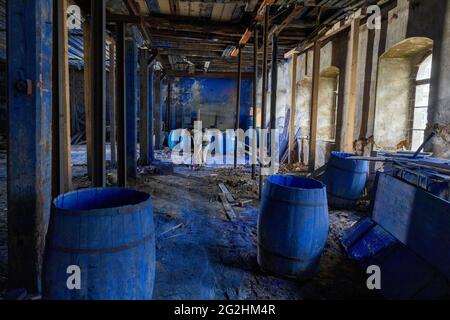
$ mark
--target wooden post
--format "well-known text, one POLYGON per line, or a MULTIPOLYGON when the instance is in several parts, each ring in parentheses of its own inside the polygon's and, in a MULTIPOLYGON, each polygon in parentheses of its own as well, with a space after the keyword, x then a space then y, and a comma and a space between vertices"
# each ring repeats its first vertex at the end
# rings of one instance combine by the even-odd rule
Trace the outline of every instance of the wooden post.
POLYGON ((149 110, 148 85, 148 51, 140 48, 139 53, 140 77, 140 133, 139 137, 140 153, 140 159, 139 161, 141 165, 148 165, 150 161, 149 156, 149 142, 150 138, 149 131, 149 116, 148 118, 149 110))
POLYGON ((357 90, 357 72, 358 60, 359 42, 360 22, 360 18, 356 18, 351 22, 350 41, 350 59, 349 88, 348 109, 346 123, 344 150, 346 152, 353 152, 353 146, 355 126, 356 112, 357 90))
POLYGON ((153 64, 150 64, 148 67, 148 113, 147 117, 148 121, 148 134, 147 132, 148 139, 147 137, 148 143, 148 148, 149 156, 148 154, 149 162, 152 162, 154 159, 154 115, 153 90, 154 89, 153 82, 153 64))
POLYGON ((115 53, 116 47, 113 41, 109 46, 110 58, 110 71, 109 76, 110 84, 109 88, 110 90, 109 94, 110 94, 110 138, 111 158, 111 162, 112 166, 115 166, 117 161, 116 152, 116 83, 115 85, 116 79, 116 68, 115 53))
POLYGON ((171 106, 172 86, 172 78, 170 77, 168 77, 167 84, 167 91, 166 110, 166 129, 167 133, 170 133, 171 127, 171 106))
POLYGON ((297 64, 298 54, 294 53, 292 57, 291 91, 291 106, 290 111, 289 134, 289 145, 288 160, 289 164, 293 164, 294 160, 295 130, 295 124, 296 102, 296 97, 297 91, 296 93, 297 83, 297 64))
POLYGON ((52 22, 53 0, 37 0, 33 1, 7 1, 7 57, 8 124, 8 157, 7 161, 8 225, 8 288, 25 288, 29 292, 37 294, 40 290, 41 270, 46 231, 50 214, 52 178, 51 170, 52 138, 52 57, 53 29, 52 22))
POLYGON ((134 39, 127 39, 125 42, 126 81, 126 147, 127 169, 127 176, 130 178, 136 178, 137 172, 137 154, 136 150, 137 146, 137 46, 134 39))
POLYGON ((157 70, 154 76, 154 118, 155 124, 154 122, 155 134, 155 149, 160 150, 161 150, 162 147, 161 142, 162 126, 162 122, 161 101, 161 89, 160 85, 161 77, 161 71, 157 70))
MULTIPOLYGON (((268 75, 267 72, 268 66, 267 57, 268 53, 268 49, 269 19, 269 12, 270 6, 267 6, 265 10, 264 22, 263 45, 263 58, 262 81, 262 96, 261 119, 261 129, 263 133, 267 126, 266 121, 266 116, 267 94, 267 79, 268 75)), ((261 175, 262 169, 262 164, 260 165, 259 186, 259 198, 262 199, 263 180, 262 173, 261 175)), ((262 143, 265 139, 262 139, 262 133, 261 135, 260 144, 260 149, 263 150, 262 143)), ((260 156, 262 160, 262 153, 260 156)))
POLYGON ((92 34, 92 29, 90 17, 85 20, 83 24, 84 54, 84 97, 85 119, 86 146, 87 152, 87 169, 89 178, 92 179, 93 163, 93 149, 92 142, 93 144, 92 129, 92 56, 91 58, 92 50, 91 40, 92 34))
POLYGON ((93 187, 104 187, 106 178, 105 171, 105 136, 106 82, 105 62, 106 58, 105 48, 106 44, 105 40, 106 18, 105 0, 97 0, 91 2, 92 24, 92 48, 91 52, 92 56, 92 96, 93 100, 92 105, 92 112, 93 154, 93 169, 92 173, 93 177, 93 187))
POLYGON ((54 21, 53 48, 53 87, 57 89, 53 91, 53 126, 53 148, 52 152, 53 160, 52 176, 53 180, 52 193, 54 197, 62 193, 68 192, 72 187, 71 160, 71 143, 70 108, 69 73, 68 50, 68 31, 66 18, 67 12, 67 0, 55 1, 53 16, 54 21))
MULTIPOLYGON (((276 130, 276 118, 277 96, 278 74, 278 36, 275 34, 273 34, 272 39, 272 57, 271 80, 271 97, 270 120, 270 130, 276 130)), ((271 141, 272 139, 272 133, 271 135, 271 141)))
POLYGON ((241 72, 242 56, 242 48, 239 48, 238 59, 237 81, 236 98, 235 124, 235 133, 236 131, 234 146, 234 168, 237 168, 238 146, 238 137, 239 139, 238 131, 240 127, 240 104, 241 86, 241 82, 242 76, 241 72))
POLYGON ((308 164, 309 166, 309 170, 314 171, 315 169, 316 146, 317 142, 317 130, 318 108, 319 85, 320 79, 320 60, 321 42, 317 40, 314 45, 313 70, 312 88, 311 105, 311 113, 310 130, 310 144, 308 164))
POLYGON ((118 23, 116 30, 117 35, 116 44, 116 53, 117 75, 117 92, 116 90, 117 97, 116 101, 117 105, 117 165, 118 185, 121 187, 127 187, 126 170, 126 141, 125 137, 126 127, 126 111, 125 88, 125 27, 123 23, 118 23))
MULTIPOLYGON (((256 146, 253 150, 253 152, 257 152, 257 138, 256 130, 257 126, 257 94, 258 72, 258 50, 259 42, 258 26, 254 26, 254 36, 253 59, 253 84, 252 88, 253 98, 253 127, 254 131, 253 138, 253 146, 256 146)), ((252 179, 256 180, 256 164, 252 160, 252 179)))

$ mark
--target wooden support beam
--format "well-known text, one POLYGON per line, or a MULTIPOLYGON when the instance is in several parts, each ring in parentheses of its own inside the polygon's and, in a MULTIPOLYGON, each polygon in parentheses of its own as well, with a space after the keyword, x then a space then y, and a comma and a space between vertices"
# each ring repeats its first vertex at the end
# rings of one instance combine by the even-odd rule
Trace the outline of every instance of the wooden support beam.
POLYGON ((71 150, 70 105, 68 47, 68 31, 66 18, 67 8, 67 0, 63 0, 54 2, 53 15, 54 22, 53 45, 53 87, 57 89, 53 91, 53 113, 52 117, 53 139, 53 147, 52 154, 53 158, 52 169, 53 186, 52 187, 52 195, 55 197, 60 194, 70 191, 72 187, 71 150))
POLYGON ((110 83, 109 87, 110 91, 109 93, 110 97, 110 138, 111 158, 111 162, 112 166, 115 166, 117 161, 116 152, 116 66, 115 53, 116 47, 114 42, 112 42, 109 47, 110 57, 110 70, 109 77, 110 83))
POLYGON ((53 0, 36 0, 34 1, 7 1, 8 18, 7 23, 7 59, 8 129, 7 189, 8 253, 8 285, 10 289, 24 288, 31 293, 38 293, 41 287, 42 264, 46 230, 50 216, 52 179, 51 175, 52 115, 52 46, 53 42, 52 9, 53 0))
POLYGON ((125 87, 125 27, 123 23, 117 23, 116 34, 117 32, 116 47, 117 80, 116 100, 117 106, 117 165, 118 185, 121 187, 127 187, 126 170, 126 141, 125 137, 126 133, 126 110, 125 87))
POLYGON ((358 17, 352 20, 351 25, 349 48, 350 54, 350 61, 349 84, 348 89, 349 95, 348 99, 347 118, 345 124, 345 130, 344 151, 349 153, 353 152, 353 145, 355 128, 356 116, 357 88, 357 83, 358 71, 357 73, 358 62, 359 42, 360 18, 358 17))
MULTIPOLYGON (((263 42, 263 56, 262 79, 262 96, 261 119, 261 131, 267 128, 266 116, 267 94, 267 87, 268 83, 267 79, 268 75, 268 64, 267 60, 268 52, 268 46, 269 38, 268 40, 269 30, 269 7, 265 11, 264 21, 263 42)), ((259 184, 259 199, 262 199, 263 184, 262 169, 262 165, 260 165, 259 184)), ((264 154, 260 154, 261 160, 264 154)), ((264 140, 266 139, 261 139, 261 144, 264 140)), ((263 150, 262 146, 260 146, 260 150, 263 150)))
POLYGON ((171 129, 171 104, 172 88, 173 84, 172 79, 173 78, 169 77, 167 83, 167 90, 166 109, 166 120, 165 131, 169 133, 171 129))
POLYGON ((271 97, 270 120, 270 129, 275 131, 276 127, 276 118, 277 96, 278 74, 278 61, 277 57, 278 49, 278 36, 275 34, 273 34, 272 39, 272 56, 271 79, 271 97))
POLYGON ((92 89, 91 93, 93 98, 92 105, 92 124, 93 142, 92 147, 93 165, 92 178, 94 187, 104 187, 106 182, 105 161, 105 136, 106 82, 106 75, 105 66, 106 54, 105 49, 106 43, 105 39, 106 35, 106 15, 105 0, 97 0, 91 2, 92 32, 91 54, 92 56, 92 89))
POLYGON ((129 15, 109 14, 108 17, 108 21, 134 24, 139 25, 143 21, 146 27, 153 31, 164 30, 171 30, 213 34, 224 35, 231 34, 238 35, 244 31, 242 27, 237 23, 217 22, 204 19, 192 19, 192 17, 187 17, 168 15, 163 15, 155 14, 143 16, 142 17, 129 15))
POLYGON ((85 119, 86 146, 87 150, 87 169, 89 178, 92 179, 93 163, 93 149, 92 142, 93 144, 92 129, 92 66, 93 68, 91 55, 92 51, 92 27, 90 19, 88 16, 83 24, 84 55, 84 97, 85 119))
MULTIPOLYGON (((253 77, 252 92, 253 108, 253 112, 252 116, 253 118, 253 126, 254 132, 252 145, 254 146, 253 152, 257 152, 257 139, 256 128, 258 127, 257 120, 257 95, 258 73, 258 59, 259 37, 258 26, 254 26, 254 35, 253 58, 253 77)), ((252 179, 256 180, 256 164, 253 158, 252 161, 252 179)))
POLYGON ((153 63, 151 63, 148 68, 148 116, 147 114, 148 122, 148 131, 147 136, 148 136, 147 140, 148 144, 148 157, 150 163, 154 160, 154 99, 153 101, 154 94, 153 89, 154 91, 153 79, 154 75, 153 68, 153 63))
MULTIPOLYGON (((240 107, 241 85, 242 76, 241 78, 242 51, 240 50, 239 50, 238 57, 237 76, 236 101, 235 122, 235 132, 237 133, 237 131, 240 127, 240 107)), ((237 168, 238 146, 238 135, 236 134, 235 138, 234 147, 234 168, 237 168)))
POLYGON ((293 164, 294 160, 295 132, 295 117, 296 111, 297 79, 297 63, 298 55, 295 53, 292 57, 291 81, 291 105, 290 110, 289 133, 289 145, 288 160, 289 164, 293 164))
POLYGON ((154 80, 154 103, 153 110, 154 108, 154 113, 155 145, 155 150, 162 150, 161 134, 162 136, 162 123, 161 100, 161 89, 160 85, 161 79, 161 71, 155 71, 154 80))
POLYGON ((139 136, 140 152, 140 159, 139 161, 140 165, 147 165, 150 163, 149 154, 149 144, 148 140, 152 137, 149 134, 149 116, 148 118, 149 111, 148 82, 148 51, 140 48, 139 53, 140 81, 140 132, 139 136))
POLYGON ((316 40, 314 47, 313 68, 312 89, 310 119, 310 140, 309 155, 308 164, 310 172, 315 170, 316 149, 317 141, 317 131, 318 109, 319 83, 320 81, 320 60, 321 42, 316 40))
POLYGON ((126 148, 127 178, 136 178, 137 172, 137 65, 138 61, 137 54, 137 46, 134 39, 127 39, 125 42, 125 65, 126 77, 125 81, 126 85, 126 148))

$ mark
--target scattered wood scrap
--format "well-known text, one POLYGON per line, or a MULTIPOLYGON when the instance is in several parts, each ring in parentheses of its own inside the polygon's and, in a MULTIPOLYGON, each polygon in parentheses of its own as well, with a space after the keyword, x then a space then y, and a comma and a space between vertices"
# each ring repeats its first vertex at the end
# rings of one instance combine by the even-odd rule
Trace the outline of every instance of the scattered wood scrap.
POLYGON ((219 193, 219 197, 222 203, 226 213, 227 217, 230 221, 232 221, 236 219, 236 215, 232 207, 228 201, 225 193, 219 193))
POLYGON ((223 183, 219 183, 219 187, 224 195, 226 196, 227 201, 231 204, 235 203, 236 202, 234 198, 227 188, 223 183))
POLYGON ((312 178, 316 179, 321 177, 325 173, 327 166, 326 164, 305 176, 308 178, 312 178))

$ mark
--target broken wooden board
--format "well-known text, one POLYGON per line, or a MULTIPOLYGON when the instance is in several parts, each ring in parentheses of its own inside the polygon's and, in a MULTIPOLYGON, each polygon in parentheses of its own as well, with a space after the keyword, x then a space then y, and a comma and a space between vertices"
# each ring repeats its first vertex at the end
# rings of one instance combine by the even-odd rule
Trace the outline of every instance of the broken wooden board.
POLYGON ((231 204, 236 202, 234 198, 227 188, 223 183, 219 183, 219 187, 223 193, 225 195, 228 202, 231 203, 231 204))
POLYGON ((236 219, 236 215, 233 209, 227 199, 226 194, 222 193, 220 193, 219 196, 225 210, 227 217, 230 221, 232 221, 236 219))

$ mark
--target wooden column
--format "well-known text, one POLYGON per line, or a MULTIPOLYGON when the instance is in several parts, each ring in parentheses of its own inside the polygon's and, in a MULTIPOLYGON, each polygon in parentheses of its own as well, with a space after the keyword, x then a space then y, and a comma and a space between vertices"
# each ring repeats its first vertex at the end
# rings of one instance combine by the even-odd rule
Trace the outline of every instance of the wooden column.
POLYGON ((161 140, 162 128, 162 123, 161 100, 161 89, 160 85, 161 77, 161 70, 160 72, 159 70, 155 72, 154 79, 154 115, 155 143, 155 149, 160 150, 161 150, 162 146, 161 140))
MULTIPOLYGON (((253 83, 252 87, 253 103, 253 129, 255 129, 253 137, 253 145, 257 147, 257 139, 256 128, 258 127, 257 122, 257 94, 258 72, 258 54, 259 38, 258 26, 254 26, 254 35, 253 58, 253 83)), ((252 163, 252 179, 256 179, 256 164, 252 163)), ((252 151, 257 152, 257 148, 252 151)))
POLYGON ((7 191, 8 195, 8 282, 9 288, 24 288, 33 294, 40 291, 41 268, 46 231, 50 213, 52 179, 51 175, 52 133, 52 45, 53 41, 52 10, 53 0, 36 0, 34 1, 7 1, 7 27, 9 31, 7 35, 7 59, 8 127, 7 191))
POLYGON ((360 22, 360 18, 356 18, 351 22, 350 41, 350 61, 349 86, 348 90, 349 92, 348 105, 347 118, 345 124, 345 135, 344 152, 353 152, 353 146, 355 126, 356 114, 357 88, 357 68, 358 62, 359 40, 360 22))
MULTIPOLYGON (((270 6, 267 6, 265 12, 264 20, 263 43, 263 57, 262 80, 262 96, 261 119, 261 131, 267 128, 266 114, 267 96, 267 90, 268 64, 267 59, 268 51, 269 19, 269 12, 270 6)), ((263 183, 263 178, 261 173, 262 169, 260 164, 259 187, 259 198, 261 199, 262 195, 263 183)), ((262 149, 262 142, 266 139, 261 139, 261 151, 262 149)), ((262 154, 259 156, 262 157, 262 154)))
POLYGON ((114 42, 112 42, 109 47, 110 57, 110 68, 109 79, 110 83, 109 87, 110 91, 109 93, 110 97, 110 138, 111 158, 111 162, 112 166, 115 166, 117 161, 116 152, 116 68, 115 53, 116 47, 114 42))
POLYGON ((105 187, 105 138, 106 82, 105 62, 106 58, 105 48, 106 44, 105 39, 106 17, 105 0, 97 0, 91 2, 92 32, 91 54, 92 56, 92 99, 92 131, 93 135, 92 154, 93 162, 92 178, 94 187, 105 187))
POLYGON ((241 86, 241 82, 242 76, 241 72, 242 56, 242 48, 239 48, 238 57, 237 79, 236 98, 235 124, 235 131, 236 133, 234 145, 234 168, 237 168, 238 145, 238 138, 237 130, 239 130, 240 126, 240 104, 241 86))
POLYGON ((308 162, 309 170, 314 171, 315 169, 316 148, 317 140, 317 130, 318 108, 319 85, 320 77, 320 60, 321 42, 317 40, 314 45, 313 69, 312 88, 311 104, 311 108, 310 115, 311 113, 310 128, 310 140, 309 157, 308 162))
POLYGON ((92 179, 93 163, 93 149, 92 142, 93 144, 92 129, 92 61, 92 47, 91 42, 92 38, 92 28, 91 24, 90 17, 86 17, 86 19, 83 25, 84 54, 84 97, 85 119, 86 146, 87 152, 87 169, 89 178, 92 179))
POLYGON ((170 76, 167 81, 167 91, 166 110, 166 130, 169 134, 170 133, 171 127, 171 104, 172 88, 173 82, 172 84, 172 79, 170 76))
POLYGON ((150 163, 149 154, 149 142, 150 138, 149 131, 149 111, 148 82, 148 51, 140 48, 139 53, 140 79, 140 132, 139 136, 140 152, 140 159, 139 161, 141 165, 147 165, 150 163))
POLYGON ((54 21, 53 46, 53 87, 57 89, 53 91, 53 118, 52 122, 53 134, 52 154, 53 158, 52 169, 52 176, 53 180, 52 193, 54 197, 62 193, 68 192, 72 188, 71 159, 71 142, 70 109, 70 98, 68 48, 68 31, 66 18, 67 12, 67 0, 54 1, 54 8, 53 17, 54 21))
POLYGON ((150 64, 148 68, 148 117, 147 115, 148 121, 148 134, 147 132, 148 139, 147 137, 148 143, 148 149, 149 155, 148 153, 149 162, 152 162, 154 159, 154 110, 153 95, 154 97, 153 90, 154 86, 153 85, 153 64, 150 64))
POLYGON ((126 138, 125 140, 126 124, 125 120, 126 118, 125 81, 125 27, 123 23, 118 23, 116 30, 117 35, 116 44, 116 56, 117 78, 117 89, 116 93, 117 113, 117 164, 118 186, 122 187, 127 187, 126 170, 126 138))
MULTIPOLYGON (((272 37, 272 56, 271 79, 271 97, 270 120, 270 129, 272 130, 276 129, 276 118, 277 96, 278 74, 278 57, 277 59, 278 51, 278 37, 275 33, 272 37)), ((272 134, 271 137, 272 139, 272 134)))
POLYGON ((291 83, 291 106, 290 111, 289 134, 289 144, 288 161, 291 165, 294 161, 294 157, 295 135, 295 115, 296 111, 297 79, 297 65, 298 55, 296 52, 292 57, 291 83))
POLYGON ((126 139, 127 177, 132 178, 136 178, 137 172, 137 117, 137 46, 134 39, 127 39, 125 42, 125 51, 126 91, 126 139))

